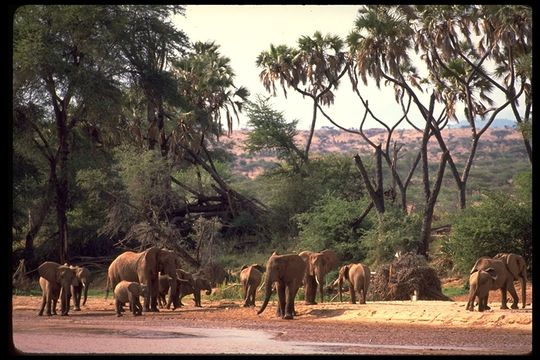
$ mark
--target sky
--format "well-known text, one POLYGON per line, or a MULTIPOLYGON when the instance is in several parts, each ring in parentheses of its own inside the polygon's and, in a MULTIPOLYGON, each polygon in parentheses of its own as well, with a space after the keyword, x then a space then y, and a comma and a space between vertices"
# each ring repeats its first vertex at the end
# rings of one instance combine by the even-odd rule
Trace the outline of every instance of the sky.
MULTIPOLYGON (((188 5, 184 16, 177 15, 173 19, 173 23, 187 34, 191 42, 200 41, 213 41, 220 46, 220 53, 230 59, 230 63, 236 75, 234 84, 249 88, 252 99, 257 93, 266 97, 270 95, 259 80, 259 75, 262 69, 256 67, 256 58, 261 52, 269 50, 270 44, 296 47, 298 39, 302 36, 312 36, 318 30, 324 35, 328 34, 339 35, 344 41, 353 28, 359 5, 188 5)), ((337 123, 346 128, 359 128, 364 112, 360 101, 353 91, 346 74, 335 94, 335 103, 324 109, 337 123)), ((270 99, 273 110, 282 111, 287 121, 298 120, 298 129, 309 129, 312 117, 312 104, 311 99, 303 97, 292 89, 287 89, 287 99, 281 89, 277 87, 276 96, 270 99)), ((361 86, 362 96, 369 101, 370 109, 391 127, 402 115, 401 108, 395 101, 393 87, 381 85, 379 90, 371 80, 367 87, 361 86)), ((333 125, 319 113, 316 128, 333 125)), ((247 116, 241 115, 239 124, 235 121, 234 125, 235 129, 247 127, 247 116)), ((368 117, 363 128, 382 127, 377 123, 368 117)), ((497 118, 514 118, 509 110, 505 108, 497 118)), ((420 114, 412 105, 410 115, 411 119, 420 119, 420 114)), ((424 102, 427 106, 428 100, 426 95, 424 102)))

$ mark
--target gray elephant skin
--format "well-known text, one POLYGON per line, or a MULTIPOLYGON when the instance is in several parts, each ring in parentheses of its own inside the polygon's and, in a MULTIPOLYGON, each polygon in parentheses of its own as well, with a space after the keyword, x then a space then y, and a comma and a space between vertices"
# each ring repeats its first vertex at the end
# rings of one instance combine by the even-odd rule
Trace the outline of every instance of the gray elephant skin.
POLYGON ((127 303, 129 303, 129 308, 132 312, 134 316, 142 315, 142 306, 139 297, 144 296, 147 292, 147 287, 136 282, 125 281, 121 281, 114 287, 115 306, 116 314, 118 317, 122 316, 122 312, 124 311, 123 306, 127 303))
POLYGON ((240 282, 242 286, 244 303, 243 305, 244 307, 255 306, 256 291, 260 284, 262 280, 262 276, 266 269, 262 266, 257 264, 250 265, 244 265, 240 272, 240 282))
POLYGON ((268 259, 266 267, 266 272, 265 295, 263 303, 257 314, 261 314, 267 307, 272 291, 272 285, 275 284, 278 297, 278 305, 276 315, 284 319, 293 319, 295 313, 294 302, 297 292, 301 285, 305 274, 306 264, 302 258, 296 254, 292 254, 278 255, 274 252, 268 259))
MULTIPOLYGON (((127 251, 119 255, 110 265, 108 270, 107 295, 109 290, 113 288, 122 280, 136 282, 147 285, 148 293, 144 296, 144 311, 159 311, 157 307, 159 291, 159 273, 168 275, 172 278, 176 278, 176 270, 179 265, 179 259, 173 251, 156 247, 152 247, 140 253, 127 251)), ((176 282, 171 282, 171 287, 174 292, 176 289, 176 282)))
POLYGON ((513 300, 512 309, 518 309, 518 297, 513 284, 514 277, 508 270, 506 264, 502 260, 485 257, 481 257, 476 262, 470 272, 472 274, 480 270, 486 271, 491 268, 497 273, 497 278, 493 285, 493 289, 500 289, 501 297, 501 309, 508 309, 507 302, 507 291, 510 292, 513 300))
POLYGON ((50 316, 56 313, 56 304, 60 296, 61 298, 61 316, 68 316, 70 304, 71 285, 76 284, 76 275, 73 269, 68 266, 59 264, 51 261, 47 261, 38 266, 38 272, 40 276, 39 283, 42 290, 42 303, 38 315, 41 317, 46 306, 46 315, 50 316))
POLYGON ((81 298, 84 294, 82 305, 84 306, 86 304, 89 287, 91 280, 91 275, 89 269, 84 267, 74 266, 69 266, 75 271, 77 284, 71 286, 71 291, 73 298, 75 311, 80 311, 81 302, 81 298))
POLYGON ((305 304, 316 304, 316 294, 318 289, 320 296, 320 301, 324 303, 324 282, 326 274, 337 266, 338 262, 338 258, 334 251, 327 249, 320 252, 303 251, 298 254, 306 262, 306 271, 304 279, 305 299, 305 304))
POLYGON ((344 280, 347 280, 349 284, 350 295, 352 304, 356 304, 356 295, 357 293, 360 300, 360 304, 366 304, 366 297, 370 282, 370 270, 368 266, 360 263, 351 263, 340 268, 337 281, 339 297, 340 302, 342 302, 342 285, 344 280))
POLYGON ((474 302, 475 298, 478 298, 478 311, 481 312, 490 309, 487 305, 489 293, 490 290, 496 289, 495 284, 497 280, 497 276, 496 271, 492 268, 488 268, 486 271, 482 270, 475 271, 470 275, 469 282, 470 289, 468 302, 466 306, 466 310, 470 311, 474 311, 474 302))
POLYGON ((506 265, 507 269, 512 276, 514 281, 518 280, 520 281, 522 296, 522 308, 525 308, 526 304, 526 292, 527 272, 527 268, 525 260, 522 256, 517 254, 511 253, 498 253, 492 258, 503 261, 506 265))

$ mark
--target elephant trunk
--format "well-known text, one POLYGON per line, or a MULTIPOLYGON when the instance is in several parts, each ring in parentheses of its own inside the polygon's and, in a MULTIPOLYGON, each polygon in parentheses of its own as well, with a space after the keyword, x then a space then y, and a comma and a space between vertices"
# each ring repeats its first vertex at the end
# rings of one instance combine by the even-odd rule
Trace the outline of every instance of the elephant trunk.
POLYGON ((212 291, 211 287, 210 289, 206 289, 206 295, 211 295, 212 291))
POLYGON ((89 286, 88 282, 84 282, 83 284, 84 290, 84 296, 82 305, 84 306, 86 304, 88 291, 89 286))
POLYGON ((70 303, 70 297, 71 293, 70 290, 71 286, 64 286, 61 292, 61 314, 63 315, 67 315, 69 311, 70 303))
POLYGON ((257 314, 261 314, 264 311, 268 304, 272 291, 272 281, 268 278, 266 282, 265 289, 265 297, 263 303, 257 314))
POLYGON ((323 287, 324 283, 324 276, 321 276, 317 274, 314 275, 316 281, 318 290, 319 290, 321 300, 321 303, 324 302, 324 291, 323 287))

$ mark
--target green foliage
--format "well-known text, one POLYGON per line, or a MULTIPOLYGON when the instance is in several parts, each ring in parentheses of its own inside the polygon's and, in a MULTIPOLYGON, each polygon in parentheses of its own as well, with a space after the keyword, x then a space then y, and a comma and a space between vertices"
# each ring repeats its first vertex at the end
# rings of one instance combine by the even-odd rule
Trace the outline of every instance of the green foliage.
POLYGON ((532 253, 532 215, 531 208, 505 193, 495 192, 485 197, 482 202, 470 206, 455 216, 452 226, 452 232, 442 250, 451 255, 456 270, 462 274, 467 274, 477 259, 482 256, 493 256, 500 252, 512 252, 526 256, 532 253))
POLYGON ((263 151, 275 151, 279 160, 284 160, 289 165, 297 169, 300 165, 304 156, 298 147, 294 138, 297 134, 296 126, 298 121, 287 122, 284 117, 283 113, 272 109, 267 99, 258 96, 256 101, 251 103, 247 106, 248 126, 252 128, 245 143, 244 147, 250 154, 263 151))
POLYGON ((374 269, 380 265, 388 262, 392 260, 396 252, 401 251, 402 253, 409 252, 416 253, 419 245, 420 232, 422 219, 420 214, 414 213, 410 215, 405 214, 402 210, 396 207, 387 207, 385 213, 379 216, 373 227, 367 230, 362 240, 364 250, 367 254, 366 262, 372 265, 374 269))
POLYGON ((371 226, 370 221, 364 220, 357 229, 352 226, 368 205, 367 201, 363 200, 349 201, 335 196, 327 192, 309 211, 297 215, 293 218, 298 221, 299 233, 299 240, 296 247, 300 251, 305 250, 316 251, 320 251, 324 249, 333 249, 341 260, 346 261, 360 261, 366 256, 361 246, 360 239, 363 231, 371 226))

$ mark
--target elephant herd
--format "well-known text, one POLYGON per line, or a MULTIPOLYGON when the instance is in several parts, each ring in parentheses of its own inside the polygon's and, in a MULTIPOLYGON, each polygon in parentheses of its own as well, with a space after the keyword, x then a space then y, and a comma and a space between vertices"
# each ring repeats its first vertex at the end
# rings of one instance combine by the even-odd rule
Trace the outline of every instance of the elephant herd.
MULTIPOLYGON (((144 312, 158 312, 158 306, 176 309, 182 305, 181 298, 189 293, 194 295, 195 306, 201 307, 200 290, 206 290, 207 296, 211 294, 213 284, 206 278, 207 273, 200 271, 191 274, 181 269, 179 259, 172 250, 154 247, 141 252, 126 251, 113 260, 108 269, 106 298, 111 288, 114 292, 116 316, 122 316, 123 306, 127 303, 134 316, 140 315, 144 312), (139 303, 142 295, 145 304, 139 303)), ((255 297, 257 289, 265 277, 263 302, 257 314, 261 313, 266 309, 273 291, 277 291, 278 303, 276 315, 283 319, 292 319, 296 314, 294 307, 294 300, 300 287, 304 285, 305 304, 316 304, 317 291, 320 295, 320 302, 324 301, 323 287, 325 276, 338 265, 338 258, 333 250, 324 250, 320 252, 304 251, 298 253, 278 255, 275 251, 269 258, 265 267, 255 264, 242 266, 239 275, 245 307, 255 306, 255 297)), ((512 308, 517 308, 518 298, 513 284, 514 280, 521 280, 523 308, 526 302, 525 288, 526 280, 526 268, 524 258, 515 254, 501 253, 492 258, 480 257, 471 270, 469 300, 465 309, 474 311, 474 298, 478 298, 479 312, 488 309, 487 298, 490 290, 500 289, 502 298, 501 309, 507 309, 506 292, 509 291, 513 299, 512 308)), ((56 314, 56 304, 61 298, 61 315, 68 315, 71 295, 74 299, 74 310, 79 312, 81 297, 84 290, 83 306, 86 302, 90 276, 88 269, 47 261, 38 267, 40 277, 39 281, 43 294, 39 316, 47 306, 46 315, 56 314)), ((338 285, 339 300, 342 301, 342 286, 344 281, 348 281, 351 303, 355 304, 358 295, 359 304, 365 304, 371 273, 369 267, 360 263, 352 263, 339 267, 338 278, 332 283, 332 287, 338 285)))

